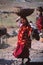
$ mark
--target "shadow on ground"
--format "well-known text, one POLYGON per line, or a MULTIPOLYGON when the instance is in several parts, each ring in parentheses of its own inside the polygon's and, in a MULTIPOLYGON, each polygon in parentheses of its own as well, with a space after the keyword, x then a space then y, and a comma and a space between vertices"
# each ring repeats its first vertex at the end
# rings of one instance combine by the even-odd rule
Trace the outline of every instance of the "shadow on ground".
POLYGON ((27 65, 31 63, 27 62, 26 64, 21 64, 16 60, 10 60, 0 59, 0 65, 27 65))
POLYGON ((27 62, 29 61, 25 62, 27 63, 21 64, 16 60, 12 60, 0 59, 0 65, 31 65, 35 64, 33 65, 37 64, 35 65, 39 64, 43 65, 42 64, 42 62, 40 63, 41 62, 36 63, 38 62, 27 62))
POLYGON ((4 41, 1 45, 0 43, 0 49, 4 49, 10 47, 10 45, 5 43, 4 41))
POLYGON ((0 65, 11 65, 15 62, 12 60, 10 60, 0 59, 0 65))

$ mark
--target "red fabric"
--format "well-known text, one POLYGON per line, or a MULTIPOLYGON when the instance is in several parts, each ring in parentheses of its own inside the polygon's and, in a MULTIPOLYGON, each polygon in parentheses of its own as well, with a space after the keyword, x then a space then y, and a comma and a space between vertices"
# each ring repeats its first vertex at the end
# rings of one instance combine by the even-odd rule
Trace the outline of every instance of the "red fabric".
POLYGON ((23 36, 23 34, 26 34, 24 33, 28 34, 28 38, 30 36, 32 29, 31 28, 27 26, 27 27, 24 26, 20 28, 18 36, 18 43, 21 44, 19 45, 24 44, 28 42, 26 35, 23 36), (25 39, 22 38, 25 36, 25 39), (26 32, 27 30, 28 32, 29 33, 26 32))
POLYGON ((37 20, 36 24, 38 29, 41 31, 42 27, 42 24, 41 23, 43 19, 43 17, 41 17, 37 20))
POLYGON ((13 52, 13 54, 16 58, 17 57, 21 54, 24 47, 24 45, 20 46, 17 46, 16 51, 13 52))
POLYGON ((15 57, 18 57, 22 52, 25 45, 25 44, 29 42, 29 38, 28 40, 27 35, 29 37, 31 33, 32 30, 31 27, 27 26, 28 27, 22 26, 19 31, 18 36, 17 48, 16 49, 13 54, 15 57), (28 30, 28 34, 27 32, 28 30))

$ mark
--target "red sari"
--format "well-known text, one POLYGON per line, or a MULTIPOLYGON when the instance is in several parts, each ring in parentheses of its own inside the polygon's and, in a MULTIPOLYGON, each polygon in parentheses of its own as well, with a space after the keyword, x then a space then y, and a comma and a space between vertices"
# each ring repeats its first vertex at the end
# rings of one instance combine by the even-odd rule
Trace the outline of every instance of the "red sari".
POLYGON ((42 28, 43 30, 43 16, 39 17, 39 18, 36 23, 38 29, 40 32, 42 28))
POLYGON ((29 56, 29 49, 31 46, 31 41, 30 37, 31 33, 32 30, 30 26, 22 26, 19 31, 18 36, 17 48, 16 49, 13 53, 14 56, 18 58, 28 58, 29 56))

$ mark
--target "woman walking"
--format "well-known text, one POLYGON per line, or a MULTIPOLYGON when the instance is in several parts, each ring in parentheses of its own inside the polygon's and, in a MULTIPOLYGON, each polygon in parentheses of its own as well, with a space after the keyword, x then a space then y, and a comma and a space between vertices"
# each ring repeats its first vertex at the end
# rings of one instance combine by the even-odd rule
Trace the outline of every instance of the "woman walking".
POLYGON ((29 48, 31 48, 31 40, 30 36, 32 31, 32 29, 27 20, 26 17, 21 17, 21 21, 22 25, 20 28, 18 35, 18 39, 16 51, 13 53, 14 56, 18 58, 22 58, 22 64, 24 59, 24 58, 28 58, 28 61, 30 61, 29 54, 29 48))

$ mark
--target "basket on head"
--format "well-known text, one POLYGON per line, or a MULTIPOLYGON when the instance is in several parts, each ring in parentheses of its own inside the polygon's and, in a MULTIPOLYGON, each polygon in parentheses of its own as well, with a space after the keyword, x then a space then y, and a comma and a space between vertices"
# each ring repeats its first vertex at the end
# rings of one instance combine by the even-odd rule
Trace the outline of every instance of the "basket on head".
POLYGON ((17 12, 16 13, 17 15, 22 17, 26 17, 30 15, 34 12, 34 9, 30 9, 28 8, 26 9, 21 9, 17 12))

